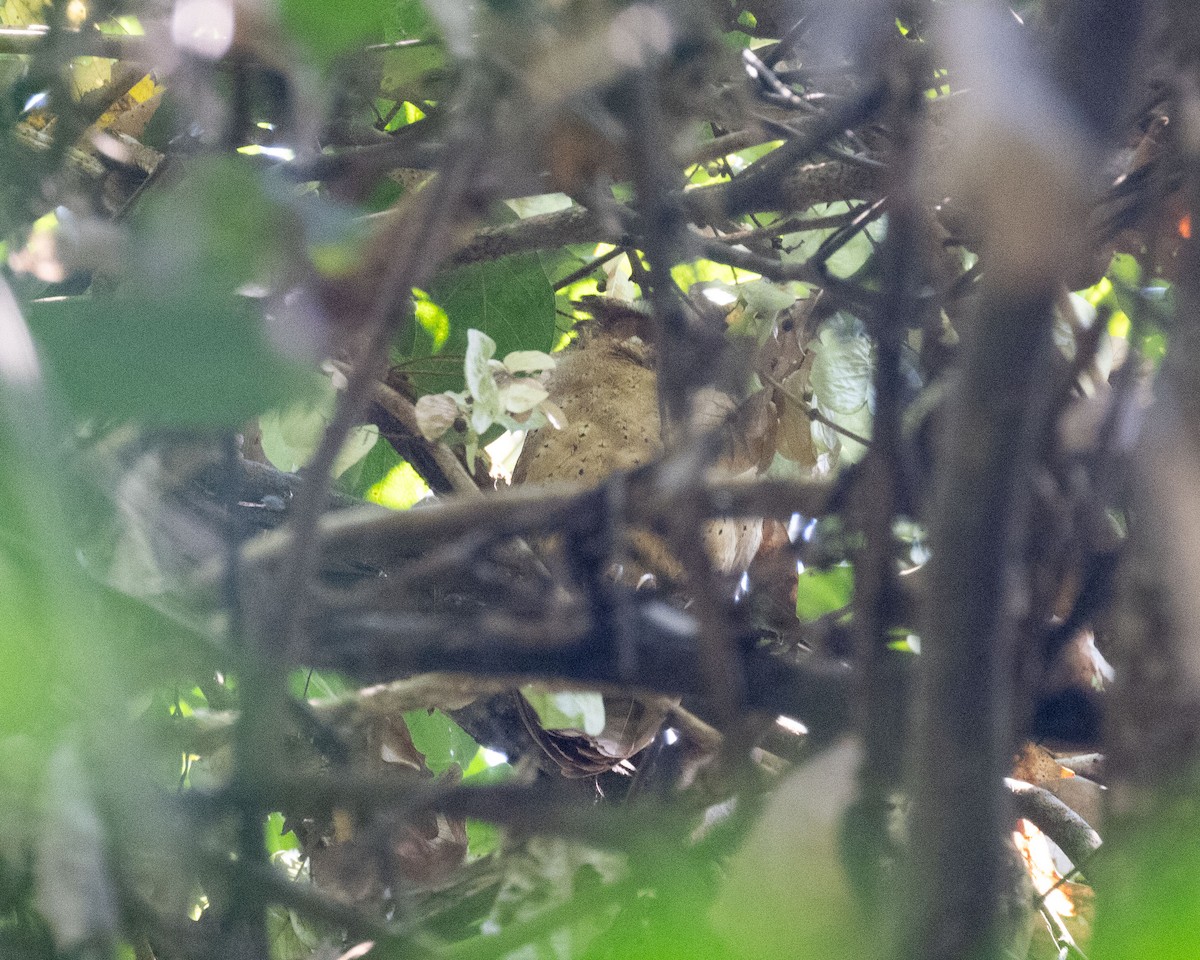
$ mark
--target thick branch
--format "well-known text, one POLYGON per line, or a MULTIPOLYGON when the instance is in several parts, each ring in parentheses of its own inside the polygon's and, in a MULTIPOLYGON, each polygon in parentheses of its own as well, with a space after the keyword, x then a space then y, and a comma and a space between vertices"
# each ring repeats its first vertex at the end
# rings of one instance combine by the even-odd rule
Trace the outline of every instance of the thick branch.
POLYGON ((1025 782, 1009 779, 1006 783, 1012 796, 1017 814, 1033 823, 1058 845, 1076 867, 1082 867, 1101 846, 1101 837, 1081 816, 1048 790, 1025 782))
MULTIPOLYGON (((457 537, 486 530, 497 537, 542 532, 564 524, 587 495, 588 490, 569 486, 519 487, 481 497, 451 501, 403 512, 383 512, 371 505, 323 516, 317 534, 318 547, 325 559, 345 558, 384 568, 457 537)), ((705 486, 705 516, 758 516, 786 521, 795 512, 815 517, 825 509, 830 487, 823 483, 763 479, 755 481, 717 481, 705 486)), ((671 498, 651 484, 644 473, 628 480, 628 522, 635 524, 648 522, 672 508, 671 498)), ((291 531, 281 530, 262 535, 245 548, 246 565, 267 568, 278 562, 290 547, 291 531)))

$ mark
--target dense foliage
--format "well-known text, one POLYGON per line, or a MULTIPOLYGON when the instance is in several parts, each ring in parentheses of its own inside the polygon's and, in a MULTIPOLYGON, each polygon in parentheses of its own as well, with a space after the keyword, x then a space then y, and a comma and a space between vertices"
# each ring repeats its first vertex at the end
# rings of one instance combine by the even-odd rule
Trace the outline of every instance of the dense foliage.
POLYGON ((0 19, 0 957, 27 960, 482 958, 1190 957, 1200 925, 1200 608, 1200 326, 1200 267, 1191 214, 1200 198, 1200 18, 1184 0, 859 0, 361 0, 4 0, 0 19))

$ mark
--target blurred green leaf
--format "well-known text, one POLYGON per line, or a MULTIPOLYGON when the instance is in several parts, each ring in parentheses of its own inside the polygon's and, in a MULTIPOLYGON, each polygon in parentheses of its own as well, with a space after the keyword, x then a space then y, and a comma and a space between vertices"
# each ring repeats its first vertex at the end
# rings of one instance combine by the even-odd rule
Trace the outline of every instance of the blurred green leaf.
POLYGON ((728 860, 719 896, 709 914, 718 939, 740 958, 794 958, 798 960, 853 960, 872 955, 864 941, 863 902, 856 897, 845 864, 843 823, 856 794, 862 749, 847 738, 792 771, 776 785, 744 845, 728 860))
POLYGON ((848 564, 842 564, 826 570, 812 569, 806 570, 798 577, 796 609, 797 615, 803 621, 815 620, 827 614, 845 608, 853 598, 854 574, 853 567, 848 564))
POLYGON ((406 510, 430 494, 430 489, 412 466, 407 461, 399 461, 386 476, 367 490, 364 498, 368 500, 396 510, 406 510))
POLYGON ((1141 266, 1136 258, 1130 254, 1115 254, 1112 259, 1107 274, 1114 283, 1119 283, 1134 289, 1140 285, 1142 276, 1141 266))
POLYGON ((440 306, 432 301, 421 291, 415 291, 415 298, 414 311, 416 320, 430 338, 432 352, 437 354, 442 348, 450 334, 450 322, 445 310, 440 306))
MULTIPOLYGON (((875 251, 877 242, 882 238, 884 231, 883 223, 877 220, 858 232, 827 258, 825 264, 830 273, 837 277, 848 278, 858 273, 867 263, 875 251)), ((823 243, 836 232, 836 227, 825 230, 799 232, 782 236, 784 251, 781 258, 785 263, 804 262, 814 255, 823 243)), ((815 204, 806 215, 811 218, 821 218, 845 213, 851 208, 845 201, 826 204, 815 204)))
POLYGON ((78 415, 118 421, 130 420, 149 425, 237 427, 250 416, 310 391, 319 380, 310 370, 282 359, 265 341, 258 308, 251 301, 230 297, 217 301, 179 299, 166 293, 158 298, 118 296, 82 297, 31 305, 29 319, 45 358, 63 384, 64 394, 78 415))
MULTIPOLYGON (((307 463, 317 448, 333 414, 336 402, 336 391, 329 385, 313 402, 296 404, 284 409, 270 410, 259 418, 263 451, 274 466, 285 472, 295 472, 307 463)), ((337 477, 368 455, 379 439, 378 428, 373 425, 355 427, 348 435, 331 469, 332 476, 337 477)))
POLYGON ((177 183, 147 198, 135 218, 131 264, 136 272, 123 286, 132 295, 190 299, 197 295, 231 294, 250 281, 262 283, 277 278, 301 252, 302 226, 296 213, 274 193, 281 188, 240 157, 203 157, 191 163, 177 183))
POLYGON ((308 921, 293 911, 274 905, 267 910, 267 924, 271 953, 270 960, 310 960, 321 943, 320 935, 308 921))
POLYGON ((383 441, 375 444, 367 455, 353 468, 340 477, 342 489, 352 496, 362 499, 371 499, 375 502, 380 502, 371 496, 372 489, 382 484, 394 468, 404 462, 389 442, 383 441))
POLYGON ((569 691, 551 691, 532 686, 521 687, 521 693, 537 713, 539 722, 548 730, 577 730, 592 736, 598 735, 605 727, 605 709, 602 695, 595 692, 569 691))
POLYGON ((289 677, 289 686, 292 696, 299 699, 332 699, 348 692, 352 687, 341 674, 331 671, 310 670, 294 670, 289 677))
POLYGON ((357 0, 353 3, 332 3, 327 0, 280 0, 280 11, 283 22, 290 32, 304 47, 318 65, 325 66, 358 44, 382 38, 389 15, 395 6, 394 0, 357 0))
POLYGON ((46 23, 46 10, 50 5, 50 0, 5 0, 0 10, 0 22, 3 26, 14 27, 46 23))
POLYGON ((285 818, 283 814, 278 812, 273 812, 268 815, 264 830, 264 845, 269 856, 283 850, 293 850, 299 848, 299 842, 294 833, 290 831, 284 832, 283 827, 285 818))
POLYGON ((32 304, 28 319, 44 356, 78 415, 159 425, 236 426, 253 414, 309 394, 318 379, 304 367, 283 358, 267 341, 260 302, 238 293, 248 284, 281 280, 301 258, 299 221, 249 165, 234 158, 208 158, 195 162, 171 188, 147 200, 133 224, 129 276, 112 292, 32 304))
POLYGON ((1099 897, 1097 907, 1098 921, 1094 940, 1087 953, 1096 960, 1191 960, 1196 951, 1196 931, 1200 929, 1200 878, 1195 867, 1200 860, 1200 828, 1191 794, 1175 797, 1173 805, 1155 810, 1153 819, 1132 830, 1126 824, 1105 833, 1105 845, 1087 868, 1088 876, 1094 876, 1099 897))

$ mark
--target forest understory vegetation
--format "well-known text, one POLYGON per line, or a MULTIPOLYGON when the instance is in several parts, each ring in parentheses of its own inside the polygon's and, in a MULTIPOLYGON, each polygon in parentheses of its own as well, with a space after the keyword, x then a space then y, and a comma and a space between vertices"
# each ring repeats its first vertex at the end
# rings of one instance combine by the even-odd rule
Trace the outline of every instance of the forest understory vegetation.
POLYGON ((1 960, 671 960, 992 960, 1191 960, 1200 931, 1200 380, 1200 14, 1185 0, 362 0, 1 0, 0 7, 0 952, 1 960))

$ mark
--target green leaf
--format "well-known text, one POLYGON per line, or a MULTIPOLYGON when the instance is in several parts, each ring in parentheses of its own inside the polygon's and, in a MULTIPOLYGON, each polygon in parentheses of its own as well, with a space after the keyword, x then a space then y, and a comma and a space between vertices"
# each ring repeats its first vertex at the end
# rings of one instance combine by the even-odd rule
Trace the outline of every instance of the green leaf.
MULTIPOLYGON (((430 494, 430 489, 411 464, 401 460, 386 476, 367 490, 365 499, 396 510, 407 510, 430 494)), ((380 444, 383 446, 391 448, 389 444, 380 444)))
POLYGON ((468 841, 468 851, 471 857, 476 858, 486 856, 496 851, 500 846, 502 834, 499 828, 489 822, 473 819, 466 819, 466 829, 468 841))
MULTIPOLYGON (((380 90, 398 100, 411 99, 419 96, 423 91, 413 89, 413 85, 421 78, 444 66, 446 62, 445 52, 441 44, 430 43, 420 46, 411 46, 376 53, 382 68, 380 90)), ((435 24, 420 0, 401 0, 393 5, 393 12, 384 25, 384 39, 388 42, 428 38, 436 32, 435 24)))
POLYGON ((849 415, 855 413, 868 403, 872 384, 872 343, 862 330, 861 322, 839 310, 822 328, 812 369, 810 381, 814 396, 821 405, 834 413, 849 415))
POLYGON ((204 157, 193 162, 176 184, 147 198, 134 222, 132 265, 138 272, 123 285, 129 295, 189 301, 198 296, 232 295, 250 281, 264 283, 274 278, 301 254, 302 224, 287 202, 274 195, 281 187, 258 172, 248 160, 238 157, 204 157))
POLYGON ((341 479, 342 488, 350 495, 362 499, 374 499, 369 491, 382 484, 393 470, 404 462, 389 442, 377 442, 356 469, 349 470, 341 479))
POLYGON ((415 294, 414 314, 417 321, 430 338, 432 352, 437 353, 442 349, 450 333, 450 323, 449 318, 444 309, 429 299, 427 294, 418 290, 415 294))
POLYGON ((454 720, 439 710, 415 710, 403 714, 415 747, 425 756, 428 767, 436 774, 440 774, 453 763, 457 763, 463 770, 467 769, 478 752, 479 746, 454 720))
MULTIPOLYGON (((260 417, 262 447, 268 458, 275 467, 286 472, 295 472, 307 462, 315 451, 333 414, 336 402, 336 390, 327 383, 320 396, 311 402, 295 404, 285 409, 272 410, 260 417)), ((364 425, 351 431, 333 464, 331 473, 336 478, 365 457, 380 439, 378 429, 372 425, 364 425)))
POLYGON ((148 199, 133 222, 128 262, 132 272, 114 292, 34 304, 27 315, 40 349, 77 414, 156 425, 235 426, 264 409, 304 396, 318 379, 305 368, 280 356, 268 341, 259 302, 238 293, 247 283, 268 283, 285 275, 289 264, 300 261, 302 232, 287 207, 273 198, 265 182, 246 162, 231 158, 207 158, 194 162, 175 185, 148 199))
MULTIPOLYGON (((825 264, 832 275, 842 278, 852 277, 864 267, 875 251, 876 244, 883 234, 884 228, 881 221, 875 221, 860 231, 828 257, 825 264)), ((786 263, 804 262, 814 255, 822 243, 837 231, 831 229, 816 231, 805 231, 784 235, 782 239, 784 250, 781 259, 786 263)), ((840 202, 814 205, 808 213, 811 218, 820 218, 842 214, 849 210, 848 203, 840 202)))
POLYGON ((331 3, 326 0, 280 0, 280 12, 285 27, 304 47, 318 65, 324 66, 353 47, 369 40, 382 38, 387 17, 393 6, 392 0, 357 0, 353 3, 331 3))
POLYGON ((813 621, 825 615, 845 608, 852 601, 854 582, 853 566, 842 564, 826 570, 810 569, 801 573, 798 579, 796 609, 797 617, 804 621, 813 621))
POLYGON ((598 736, 605 726, 605 709, 602 695, 596 692, 558 691, 548 691, 535 686, 521 687, 521 693, 534 709, 542 726, 549 730, 567 729, 580 731, 590 736, 598 736))
POLYGON ((273 812, 268 815, 264 830, 264 844, 268 854, 272 855, 282 850, 293 850, 299 848, 299 843, 294 833, 290 831, 283 832, 284 817, 283 813, 273 812))
POLYGON ((311 389, 317 378, 308 369, 282 359, 266 342, 257 308, 250 301, 229 297, 217 302, 180 300, 166 294, 160 298, 109 296, 33 304, 28 317, 44 358, 63 386, 63 392, 77 414, 152 425, 234 427, 264 409, 296 397, 311 389))
MULTIPOLYGON (((418 325, 414 325, 415 335, 410 356, 420 358, 439 352, 448 355, 466 355, 469 329, 484 333, 496 343, 495 355, 504 356, 514 351, 533 350, 550 352, 555 339, 555 307, 554 292, 538 257, 530 255, 506 258, 499 261, 458 268, 440 276, 429 291, 429 298, 444 309, 450 323, 450 333, 440 351, 435 350, 432 338, 418 325)), ((462 390, 464 386, 462 371, 447 364, 447 372, 413 374, 412 378, 421 393, 462 390)))
POLYGON ((1114 284, 1120 284, 1132 288, 1140 287, 1142 280, 1142 270, 1137 258, 1130 254, 1119 253, 1114 255, 1110 263, 1107 274, 1114 284))
POLYGON ((333 671, 318 671, 314 669, 298 669, 289 674, 289 690, 295 699, 332 699, 346 694, 352 687, 342 675, 333 671))

